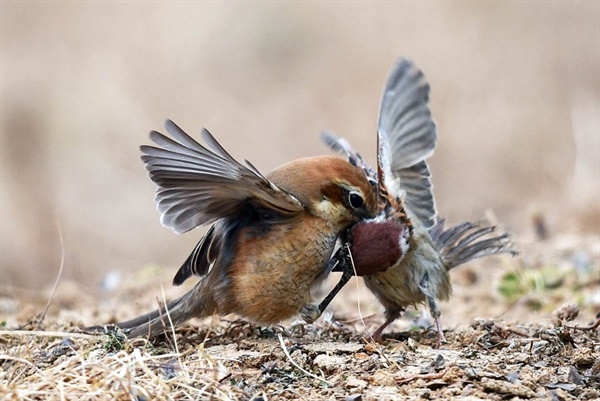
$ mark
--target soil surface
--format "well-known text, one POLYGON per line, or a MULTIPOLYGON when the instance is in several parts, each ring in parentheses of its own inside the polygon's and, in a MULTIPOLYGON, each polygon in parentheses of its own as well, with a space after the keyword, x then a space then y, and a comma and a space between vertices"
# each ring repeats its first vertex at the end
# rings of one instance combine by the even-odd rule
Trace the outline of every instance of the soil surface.
MULTIPOLYGON (((262 328, 231 316, 194 321, 150 342, 145 339, 126 340, 121 334, 87 336, 78 327, 125 319, 155 307, 162 294, 159 286, 169 281, 170 270, 151 267, 122 280, 117 290, 97 298, 68 282, 60 283, 44 321, 35 315, 44 309, 44 294, 39 295, 40 302, 24 301, 16 295, 3 297, 4 328, 0 333, 0 399, 97 399, 148 400, 219 399, 254 400, 303 399, 310 400, 441 399, 540 399, 549 400, 600 399, 600 389, 599 274, 598 236, 579 238, 565 236, 548 240, 521 240, 521 257, 494 257, 458 269, 452 273, 455 295, 444 305, 442 321, 447 342, 436 350, 436 337, 429 316, 416 310, 387 329, 382 344, 374 343, 368 336, 383 320, 381 308, 359 280, 350 283, 322 319, 309 326, 291 322, 276 327, 262 328)), ((182 289, 165 289, 165 299, 174 298, 182 289)))

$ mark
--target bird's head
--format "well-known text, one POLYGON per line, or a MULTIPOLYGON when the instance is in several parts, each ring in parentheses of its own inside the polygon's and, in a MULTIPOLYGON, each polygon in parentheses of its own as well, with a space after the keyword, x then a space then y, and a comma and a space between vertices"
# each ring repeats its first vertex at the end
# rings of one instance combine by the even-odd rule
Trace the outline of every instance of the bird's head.
POLYGON ((299 159, 282 165, 266 177, 279 187, 296 196, 305 206, 308 212, 329 222, 334 226, 341 229, 354 222, 373 217, 377 214, 378 209, 376 197, 376 188, 370 183, 362 170, 343 159, 331 156, 318 156, 299 159))

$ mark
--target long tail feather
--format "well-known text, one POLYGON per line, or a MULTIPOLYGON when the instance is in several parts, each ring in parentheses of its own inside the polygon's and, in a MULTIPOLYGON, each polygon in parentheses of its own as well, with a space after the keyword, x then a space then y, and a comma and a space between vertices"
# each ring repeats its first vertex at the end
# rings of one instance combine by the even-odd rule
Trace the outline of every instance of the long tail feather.
POLYGON ((113 325, 88 327, 85 331, 101 332, 105 332, 121 328, 128 338, 141 337, 146 337, 150 338, 155 337, 163 333, 170 328, 172 323, 173 327, 177 327, 194 317, 203 317, 209 315, 203 309, 198 297, 198 292, 199 286, 197 285, 191 290, 179 298, 167 303, 166 307, 154 311, 124 322, 117 323, 113 325))
POLYGON ((477 224, 469 222, 464 222, 448 229, 443 230, 443 219, 439 223, 430 230, 430 234, 443 259, 445 265, 448 270, 478 258, 490 255, 499 254, 506 254, 517 255, 516 251, 513 247, 510 236, 506 233, 493 237, 487 236, 496 230, 496 226, 486 226, 482 227, 477 224))

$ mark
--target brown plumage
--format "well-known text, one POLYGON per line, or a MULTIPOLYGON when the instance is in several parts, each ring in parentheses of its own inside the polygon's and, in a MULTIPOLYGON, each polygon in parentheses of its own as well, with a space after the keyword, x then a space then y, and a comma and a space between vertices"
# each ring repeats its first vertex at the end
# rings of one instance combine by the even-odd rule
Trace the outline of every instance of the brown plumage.
MULTIPOLYGON (((160 147, 142 146, 143 158, 152 180, 158 185, 156 200, 163 224, 181 234, 201 224, 213 223, 176 275, 173 284, 180 284, 194 274, 202 277, 191 291, 166 305, 175 327, 191 318, 236 313, 256 323, 273 324, 296 315, 310 300, 310 289, 326 276, 328 262, 339 234, 353 223, 375 215, 377 209, 374 189, 360 169, 338 157, 322 156, 300 159, 284 164, 265 177, 249 163, 245 166, 234 160, 207 131, 203 130, 203 138, 211 150, 199 144, 172 122, 167 120, 166 127, 173 139, 156 132, 151 132, 151 138, 160 147)), ((164 332, 164 309, 116 325, 132 337, 145 335, 153 336, 164 332)))

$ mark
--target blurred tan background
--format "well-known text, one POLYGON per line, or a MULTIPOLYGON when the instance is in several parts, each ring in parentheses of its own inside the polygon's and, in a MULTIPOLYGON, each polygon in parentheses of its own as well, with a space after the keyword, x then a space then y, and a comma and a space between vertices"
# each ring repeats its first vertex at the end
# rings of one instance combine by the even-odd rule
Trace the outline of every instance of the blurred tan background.
POLYGON ((415 60, 432 85, 431 104, 439 130, 439 147, 431 161, 438 208, 452 223, 462 219, 480 219, 489 209, 518 236, 532 233, 531 215, 542 212, 550 232, 599 233, 599 184, 600 30, 598 2, 540 3, 379 3, 319 4, 91 3, 1 3, 1 231, 0 290, 32 295, 50 287, 59 268, 61 251, 59 229, 64 241, 64 279, 78 282, 82 290, 95 292, 108 271, 133 272, 151 264, 170 267, 173 273, 199 239, 203 229, 180 236, 161 226, 153 201, 154 189, 139 159, 139 144, 148 143, 148 131, 161 128, 165 118, 171 118, 195 136, 204 125, 237 159, 248 159, 265 173, 290 159, 329 152, 318 140, 318 133, 325 128, 346 137, 373 163, 379 97, 388 70, 400 54, 415 60))

